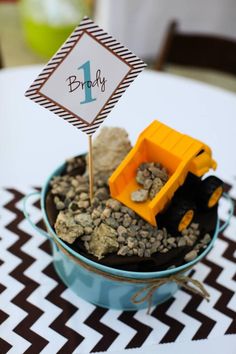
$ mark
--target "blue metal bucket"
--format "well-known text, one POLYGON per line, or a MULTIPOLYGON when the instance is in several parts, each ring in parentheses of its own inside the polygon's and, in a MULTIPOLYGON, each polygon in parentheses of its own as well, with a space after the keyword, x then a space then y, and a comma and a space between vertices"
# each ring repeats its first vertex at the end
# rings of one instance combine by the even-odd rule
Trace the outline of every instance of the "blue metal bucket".
MULTIPOLYGON (((50 181, 53 177, 61 174, 65 167, 65 163, 57 169, 56 169, 48 179, 43 187, 41 192, 32 193, 25 197, 24 204, 24 213, 26 218, 36 230, 50 240, 52 250, 54 267, 57 273, 64 283, 74 291, 80 297, 96 305, 111 309, 128 310, 136 310, 144 308, 148 306, 147 302, 141 302, 139 303, 132 301, 132 297, 137 294, 150 285, 150 280, 165 278, 180 272, 186 272, 192 266, 201 260, 212 248, 218 235, 229 223, 233 208, 231 207, 228 220, 220 228, 218 219, 213 238, 208 246, 196 259, 176 268, 153 272, 145 272, 141 273, 116 269, 97 263, 79 254, 69 247, 56 235, 49 222, 46 212, 45 203, 50 181), (41 208, 44 221, 48 231, 46 232, 35 225, 30 218, 26 208, 28 198, 34 195, 41 195, 41 208)), ((178 289, 176 282, 171 281, 160 286, 152 295, 152 304, 157 305, 165 301, 173 295, 178 289)))

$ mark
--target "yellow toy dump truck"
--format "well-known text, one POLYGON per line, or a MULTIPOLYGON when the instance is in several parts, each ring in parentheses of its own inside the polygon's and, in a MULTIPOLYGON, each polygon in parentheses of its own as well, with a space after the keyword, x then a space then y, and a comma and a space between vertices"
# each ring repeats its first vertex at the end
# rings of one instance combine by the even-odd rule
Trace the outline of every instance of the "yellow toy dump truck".
POLYGON ((141 133, 135 145, 128 154, 109 179, 110 192, 112 197, 118 200, 133 210, 152 225, 157 225, 158 216, 165 219, 170 229, 175 230, 180 232, 189 226, 198 208, 212 208, 216 206, 223 192, 223 182, 215 176, 210 176, 202 180, 202 176, 211 168, 216 169, 217 164, 212 157, 211 149, 205 144, 189 136, 180 133, 156 120, 155 120, 141 133), (169 176, 168 180, 152 200, 148 200, 142 203, 138 203, 131 200, 131 193, 139 188, 135 178, 137 169, 144 162, 155 162, 159 163, 165 167, 169 176))

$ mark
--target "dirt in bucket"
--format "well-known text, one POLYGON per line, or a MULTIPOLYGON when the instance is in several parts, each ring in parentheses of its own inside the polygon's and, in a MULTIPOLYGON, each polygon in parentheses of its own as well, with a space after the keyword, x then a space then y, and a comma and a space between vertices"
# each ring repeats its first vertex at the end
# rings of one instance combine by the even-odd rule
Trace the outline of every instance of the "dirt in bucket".
MULTIPOLYGON (((57 176, 52 179, 46 201, 46 209, 49 221, 59 237, 77 252, 92 260, 108 266, 125 270, 142 272, 162 270, 178 266, 194 259, 205 249, 211 240, 215 229, 217 217, 217 206, 209 211, 198 214, 189 227, 180 233, 170 234, 163 224, 158 228, 150 224, 144 220, 132 210, 109 196, 108 178, 127 154, 131 148, 126 131, 120 128, 103 128, 99 136, 95 139, 93 148, 94 162, 94 197, 91 205, 89 198, 89 181, 87 167, 87 156, 75 157, 67 161, 65 169, 61 176, 57 176)), ((150 195, 155 178, 161 179, 163 184, 168 180, 168 175, 164 167, 155 162, 140 166, 137 171, 137 176, 141 177, 141 172, 148 171, 149 175, 142 183, 150 195), (152 183, 146 182, 148 178, 152 179, 152 183)))

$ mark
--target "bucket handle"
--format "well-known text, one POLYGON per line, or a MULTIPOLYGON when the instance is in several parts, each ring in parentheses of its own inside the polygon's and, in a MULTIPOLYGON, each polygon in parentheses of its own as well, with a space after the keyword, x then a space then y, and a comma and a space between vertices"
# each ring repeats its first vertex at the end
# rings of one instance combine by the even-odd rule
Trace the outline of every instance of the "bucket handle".
POLYGON ((37 191, 38 192, 33 192, 25 196, 23 200, 23 212, 25 217, 31 226, 38 232, 49 240, 51 241, 51 240, 48 234, 42 229, 35 225, 35 224, 31 219, 27 210, 27 205, 28 199, 34 196, 40 196, 41 194, 41 192, 37 191))
POLYGON ((230 204, 228 217, 227 218, 225 222, 219 227, 218 231, 219 233, 223 232, 228 225, 229 225, 231 217, 233 216, 234 210, 234 205, 233 201, 227 193, 223 193, 223 195, 227 200, 230 204))

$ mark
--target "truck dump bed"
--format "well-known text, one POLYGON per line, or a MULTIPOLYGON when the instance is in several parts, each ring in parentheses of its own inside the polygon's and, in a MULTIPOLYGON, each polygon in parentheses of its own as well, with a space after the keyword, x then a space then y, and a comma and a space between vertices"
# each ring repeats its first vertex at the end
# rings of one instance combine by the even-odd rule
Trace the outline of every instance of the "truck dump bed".
POLYGON ((184 182, 189 171, 200 177, 211 168, 216 168, 216 162, 212 160, 210 148, 203 143, 186 135, 184 135, 165 125, 157 121, 153 121, 140 135, 135 145, 128 154, 109 179, 110 192, 112 197, 118 200, 133 210, 152 225, 156 225, 156 215, 163 210, 172 198, 175 192, 184 182), (166 169, 170 178, 153 199, 141 203, 133 202, 130 197, 132 192, 142 187, 136 182, 136 170, 142 162, 160 162, 166 169))

